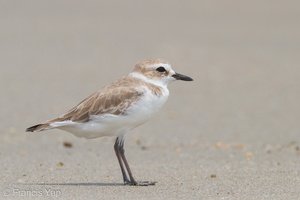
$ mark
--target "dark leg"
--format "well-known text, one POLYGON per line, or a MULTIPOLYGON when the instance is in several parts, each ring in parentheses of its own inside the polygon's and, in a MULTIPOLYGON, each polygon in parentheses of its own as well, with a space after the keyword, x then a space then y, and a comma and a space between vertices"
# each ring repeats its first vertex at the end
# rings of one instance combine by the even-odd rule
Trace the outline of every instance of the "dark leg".
POLYGON ((123 180, 125 184, 129 184, 130 182, 127 177, 123 164, 119 150, 119 144, 120 142, 118 136, 117 138, 114 145, 115 154, 116 154, 120 167, 122 172, 123 180))
POLYGON ((121 138, 118 148, 120 155, 121 158, 127 170, 130 180, 130 185, 136 185, 138 184, 134 179, 132 175, 132 173, 126 158, 125 155, 124 144, 124 140, 122 139, 121 138))
POLYGON ((117 138, 115 145, 115 147, 117 143, 117 147, 114 148, 118 148, 118 152, 119 154, 118 161, 120 156, 121 163, 120 161, 119 161, 121 168, 123 175, 123 179, 125 174, 126 179, 127 177, 124 168, 123 164, 124 164, 127 170, 130 180, 131 181, 124 181, 125 183, 129 183, 131 185, 138 185, 142 186, 155 185, 155 182, 151 182, 147 181, 143 182, 138 182, 133 178, 132 173, 126 158, 125 156, 124 143, 124 139, 122 138, 117 138), (123 172, 124 170, 124 173, 123 172))

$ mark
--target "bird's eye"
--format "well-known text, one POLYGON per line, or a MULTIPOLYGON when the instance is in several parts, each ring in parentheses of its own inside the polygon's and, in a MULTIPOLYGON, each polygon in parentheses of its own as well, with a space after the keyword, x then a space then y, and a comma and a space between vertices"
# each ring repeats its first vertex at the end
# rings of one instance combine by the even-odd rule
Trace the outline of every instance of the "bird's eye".
POLYGON ((156 71, 161 72, 165 72, 166 71, 164 67, 161 66, 157 68, 156 71))

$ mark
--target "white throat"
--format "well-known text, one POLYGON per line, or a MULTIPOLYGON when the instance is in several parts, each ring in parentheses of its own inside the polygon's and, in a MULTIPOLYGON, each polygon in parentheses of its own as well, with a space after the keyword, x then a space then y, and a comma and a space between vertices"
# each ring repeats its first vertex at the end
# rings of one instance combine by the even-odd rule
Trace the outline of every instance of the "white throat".
POLYGON ((167 88, 167 84, 162 81, 158 79, 154 80, 156 79, 150 79, 143 75, 143 74, 136 72, 132 72, 128 75, 139 79, 140 79, 148 83, 154 84, 154 85, 162 87, 167 88))

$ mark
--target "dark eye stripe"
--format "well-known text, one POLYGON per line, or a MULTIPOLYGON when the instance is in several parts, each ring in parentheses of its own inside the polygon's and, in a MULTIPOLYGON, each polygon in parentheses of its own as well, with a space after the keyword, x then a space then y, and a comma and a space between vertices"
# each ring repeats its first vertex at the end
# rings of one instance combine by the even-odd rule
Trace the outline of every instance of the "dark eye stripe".
POLYGON ((164 67, 161 66, 157 68, 156 71, 161 72, 165 72, 166 71, 164 67))

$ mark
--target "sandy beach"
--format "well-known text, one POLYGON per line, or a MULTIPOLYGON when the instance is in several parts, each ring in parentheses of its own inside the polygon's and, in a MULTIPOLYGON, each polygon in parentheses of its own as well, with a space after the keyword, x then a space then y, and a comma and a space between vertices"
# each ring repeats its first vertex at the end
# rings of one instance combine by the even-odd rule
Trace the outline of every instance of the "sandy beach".
POLYGON ((26 1, 2 1, 0 8, 0 58, 1 62, 0 85, 1 98, 0 127, 0 199, 196 199, 205 200, 300 199, 300 109, 299 105, 300 93, 300 5, 298 1, 205 1, 78 1, 39 1, 30 0, 26 1), (109 137, 90 140, 80 139, 66 132, 53 130, 37 133, 26 133, 25 128, 58 116, 70 109, 90 94, 117 79, 130 73, 136 63, 147 58, 160 58, 169 61, 176 72, 192 76, 193 82, 174 82, 169 86, 170 94, 168 102, 154 119, 128 133, 125 145, 126 155, 136 179, 142 181, 157 181, 155 186, 142 187, 124 186, 120 170, 113 148, 115 138, 109 137))

